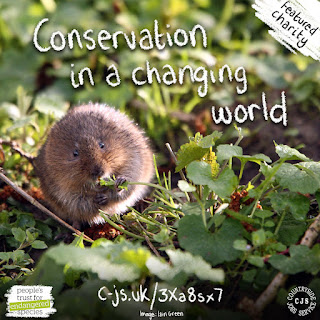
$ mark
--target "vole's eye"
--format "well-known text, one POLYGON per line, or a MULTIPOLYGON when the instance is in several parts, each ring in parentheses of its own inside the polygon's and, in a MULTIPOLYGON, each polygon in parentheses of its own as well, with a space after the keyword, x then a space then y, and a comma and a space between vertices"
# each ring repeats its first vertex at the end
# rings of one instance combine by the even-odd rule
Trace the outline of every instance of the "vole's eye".
POLYGON ((73 153, 74 157, 78 157, 79 153, 78 150, 74 150, 73 153))
POLYGON ((99 143, 99 146, 102 150, 105 146, 104 143, 100 142, 99 143))

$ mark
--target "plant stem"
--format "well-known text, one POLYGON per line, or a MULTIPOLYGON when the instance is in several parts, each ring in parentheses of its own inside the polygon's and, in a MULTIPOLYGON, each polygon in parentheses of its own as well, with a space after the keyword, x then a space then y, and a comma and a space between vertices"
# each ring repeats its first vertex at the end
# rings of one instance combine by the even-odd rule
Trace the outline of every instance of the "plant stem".
POLYGON ((262 174, 260 171, 259 173, 250 180, 247 184, 245 189, 247 189, 249 185, 250 182, 253 186, 254 184, 257 180, 262 174))
POLYGON ((172 192, 163 187, 152 183, 140 182, 127 182, 128 185, 144 185, 158 189, 163 191, 170 195, 170 196, 174 198, 181 204, 183 204, 183 201, 177 196, 172 192))
POLYGON ((241 166, 238 179, 239 180, 239 184, 242 177, 244 169, 245 163, 244 164, 241 160, 241 166))
POLYGON ((235 144, 235 146, 238 146, 242 140, 243 138, 243 136, 239 130, 238 128, 237 132, 238 130, 239 136, 235 144))
MULTIPOLYGON (((175 165, 177 163, 177 159, 169 143, 167 143, 165 144, 171 156, 174 161, 175 165)), ((179 173, 180 175, 183 180, 188 182, 182 170, 180 170, 179 173)), ((185 192, 186 197, 188 202, 190 202, 190 198, 187 192, 185 192)))
POLYGON ((285 210, 283 211, 278 224, 274 233, 274 235, 277 235, 284 219, 286 214, 286 211, 285 210))
POLYGON ((278 189, 282 187, 279 185, 276 186, 271 188, 264 193, 263 196, 264 197, 271 192, 278 190, 278 189))
POLYGON ((127 235, 133 237, 137 239, 144 240, 145 240, 145 238, 141 236, 137 235, 119 227, 119 226, 110 219, 108 218, 106 213, 101 210, 99 210, 100 213, 104 220, 110 224, 113 227, 119 231, 122 232, 127 235))
POLYGON ((207 231, 208 229, 206 220, 205 211, 205 207, 203 203, 196 192, 193 192, 193 194, 199 204, 201 208, 202 217, 204 226, 207 231))
POLYGON ((255 224, 254 218, 253 220, 252 218, 235 211, 228 209, 223 210, 229 215, 238 220, 246 222, 250 224, 255 224))
POLYGON ((225 27, 232 16, 234 3, 234 0, 226 0, 225 3, 224 7, 222 11, 220 19, 217 24, 214 31, 216 35, 221 29, 225 27))
POLYGON ((280 163, 277 166, 273 167, 271 174, 268 175, 270 176, 267 176, 265 181, 261 183, 261 184, 259 187, 261 190, 256 198, 256 200, 253 207, 252 212, 249 216, 251 218, 252 218, 257 207, 259 201, 265 191, 271 180, 275 175, 282 165, 285 160, 286 159, 281 159, 280 163))
POLYGON ((236 268, 230 273, 233 273, 235 277, 238 271, 241 267, 248 257, 248 253, 250 252, 245 252, 243 255, 243 256, 236 268))

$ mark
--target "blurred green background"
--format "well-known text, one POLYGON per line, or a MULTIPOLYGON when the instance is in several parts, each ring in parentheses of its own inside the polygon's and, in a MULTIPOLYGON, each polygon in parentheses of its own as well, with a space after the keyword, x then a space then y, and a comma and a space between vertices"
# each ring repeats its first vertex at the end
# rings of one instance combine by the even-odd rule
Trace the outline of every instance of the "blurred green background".
POLYGON ((229 106, 234 108, 240 103, 246 105, 253 103, 261 104, 261 92, 266 92, 269 105, 280 102, 280 92, 285 89, 287 96, 289 127, 283 128, 281 124, 271 124, 258 117, 254 122, 247 121, 243 126, 245 136, 244 145, 251 152, 268 152, 273 149, 272 140, 294 146, 306 144, 306 154, 315 158, 320 158, 315 146, 319 142, 314 133, 318 130, 318 114, 320 106, 320 70, 318 62, 299 54, 292 54, 269 35, 267 26, 254 16, 255 11, 251 7, 253 1, 167 0, 163 1, 151 0, 134 1, 130 0, 69 0, 65 1, 53 0, 0 0, 0 136, 20 141, 27 151, 36 152, 50 125, 65 113, 70 106, 90 101, 107 103, 127 112, 145 129, 159 155, 159 165, 167 165, 169 157, 164 146, 168 141, 174 150, 198 130, 205 135, 215 129, 225 131, 224 139, 231 139, 236 134, 232 126, 214 125, 211 115, 211 107, 229 106), (167 31, 166 24, 170 24, 172 33, 178 28, 189 30, 198 22, 207 30, 208 48, 202 48, 200 41, 195 49, 190 46, 170 48, 162 52, 156 50, 142 51, 139 47, 133 51, 129 50, 125 42, 120 40, 118 49, 102 50, 98 47, 92 51, 77 46, 72 50, 66 49, 60 52, 50 51, 44 54, 37 51, 32 42, 34 28, 43 17, 51 19, 40 33, 47 44, 51 33, 58 30, 65 34, 75 28, 81 33, 87 29, 130 32, 134 31, 138 36, 143 27, 153 31, 153 23, 156 18, 159 22, 160 31, 167 31), (132 69, 139 66, 145 68, 146 59, 159 70, 167 63, 176 69, 188 64, 194 68, 202 66, 216 71, 226 63, 234 70, 241 65, 245 67, 248 80, 248 91, 242 95, 236 95, 235 82, 209 84, 209 92, 205 98, 199 98, 197 91, 199 84, 185 80, 184 85, 165 86, 156 84, 135 87, 131 78, 132 69), (86 79, 84 86, 76 89, 72 87, 70 79, 71 63, 75 63, 75 71, 87 66, 93 70, 95 83, 93 88, 86 79), (121 78, 121 85, 113 88, 104 83, 108 67, 112 64, 117 65, 121 78))
MULTIPOLYGON (((0 138, 18 142, 26 152, 36 154, 53 123, 63 116, 70 107, 81 103, 96 102, 106 103, 126 112, 147 132, 156 153, 160 176, 175 167, 165 146, 168 141, 175 152, 197 131, 204 135, 216 130, 225 132, 219 143, 235 142, 237 134, 232 125, 214 124, 211 115, 211 106, 235 108, 239 104, 246 106, 252 103, 261 104, 261 94, 265 91, 269 108, 280 101, 281 91, 285 90, 287 99, 288 126, 266 122, 259 113, 253 122, 248 121, 241 126, 245 137, 241 142, 245 154, 264 153, 272 158, 276 158, 273 141, 296 147, 306 147, 302 152, 315 160, 320 160, 319 118, 320 104, 320 73, 319 62, 299 54, 292 54, 269 35, 267 26, 257 18, 249 0, 163 0, 109 0, 0 0, 0 138), (144 27, 152 31, 155 18, 159 21, 160 32, 167 31, 165 25, 170 24, 172 33, 178 28, 188 31, 196 24, 201 24, 207 30, 208 48, 203 48, 199 42, 196 48, 190 46, 169 48, 161 52, 155 50, 143 51, 138 48, 132 52, 122 40, 117 50, 104 51, 98 48, 92 51, 76 46, 74 50, 52 51, 41 53, 34 47, 32 40, 35 27, 45 17, 51 20, 41 31, 41 43, 47 43, 52 32, 59 30, 65 34, 75 28, 82 34, 86 29, 131 32, 138 34, 144 27), (163 74, 162 67, 169 63, 175 70, 188 64, 195 69, 200 66, 216 71, 227 63, 233 71, 241 65, 246 69, 249 90, 243 95, 236 94, 236 81, 210 84, 206 98, 199 98, 197 91, 199 84, 185 80, 183 85, 166 86, 155 82, 151 85, 135 86, 131 78, 131 71, 137 67, 145 68, 146 59, 163 74), (91 86, 86 78, 84 86, 76 89, 72 87, 70 78, 71 64, 75 64, 75 72, 86 66, 93 70, 95 86, 91 86), (117 65, 121 78, 121 85, 114 88, 108 86, 105 81, 108 69, 111 64, 117 65)), ((35 228, 50 247, 61 229, 34 219, 31 214, 14 209, 2 215, 3 227, 2 234, 8 239, 2 250, 18 247, 12 227, 35 228)), ((4 145, 4 154, 0 145, 0 163, 13 181, 25 189, 37 185, 31 164, 4 145)), ((98 282, 89 282, 83 277, 84 286, 79 290, 67 290, 59 296, 72 316, 83 311, 89 317, 99 302, 95 295, 98 282), (69 302, 74 298, 81 302, 81 308, 76 310, 77 306, 69 302)), ((256 288, 260 290, 269 284, 276 270, 268 267, 261 269, 253 285, 256 269, 247 270, 244 289, 253 295, 256 288)), ((43 277, 55 278, 59 285, 54 288, 58 291, 64 287, 62 268, 47 260, 38 269, 43 277)), ((284 223, 296 238, 292 240, 284 230, 283 235, 293 243, 297 242, 305 227, 300 221, 290 222, 289 218, 284 223)), ((257 173, 257 164, 248 163, 242 180, 244 184, 257 173)), ((77 287, 79 276, 70 272, 68 286, 77 287)), ((234 307, 233 289, 225 303, 225 307, 234 307)), ((238 284, 233 275, 225 287, 236 288, 238 284)), ((282 288, 279 295, 285 305, 287 292, 282 288)), ((30 256, 17 248, 21 261, 30 256)), ((163 227, 157 235, 167 239, 168 235, 163 227)), ((197 239, 198 234, 193 224, 190 233, 197 239)), ((306 272, 297 274, 306 282, 306 272)), ((59 309, 58 318, 66 310, 59 309)), ((121 308, 129 313, 133 309, 121 308)), ((3 282, 12 280, 7 277, 3 282)), ((23 272, 30 272, 26 267, 23 272)), ((235 274, 239 271, 236 265, 235 274)))

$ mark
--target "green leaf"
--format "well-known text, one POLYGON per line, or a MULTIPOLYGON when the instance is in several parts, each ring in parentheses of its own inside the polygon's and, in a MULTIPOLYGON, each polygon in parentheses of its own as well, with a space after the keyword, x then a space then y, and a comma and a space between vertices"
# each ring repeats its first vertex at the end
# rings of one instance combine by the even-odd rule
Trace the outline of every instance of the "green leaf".
POLYGON ((129 265, 133 265, 133 266, 137 267, 140 272, 146 272, 146 262, 151 255, 149 251, 144 248, 140 248, 136 249, 130 249, 122 251, 122 252, 117 262, 124 262, 129 265))
MULTIPOLYGON (((266 83, 270 85, 271 87, 275 88, 282 89, 287 87, 287 82, 284 77, 284 74, 290 70, 290 75, 292 72, 291 68, 294 68, 295 66, 292 62, 288 61, 284 56, 278 55, 274 55, 270 56, 258 57, 249 60, 249 65, 253 65, 253 67, 258 76, 266 83)), ((248 60, 249 56, 244 59, 248 60)))
POLYGON ((26 90, 30 92, 34 90, 34 86, 36 75, 35 71, 40 67, 41 63, 40 58, 29 45, 25 50, 9 48, 2 52, 2 58, 0 72, 0 80, 1 84, 0 90, 0 94, 2 101, 10 101, 14 99, 16 95, 16 91, 19 85, 23 86, 26 90), (29 63, 25 63, 26 60, 29 63))
POLYGON ((314 178, 318 183, 320 186, 320 164, 319 162, 315 162, 312 161, 308 162, 302 162, 295 165, 300 169, 304 171, 314 178))
POLYGON ((37 110, 42 113, 47 114, 51 114, 56 118, 60 118, 64 116, 69 106, 69 104, 68 103, 64 101, 62 97, 53 92, 54 93, 48 94, 41 94, 36 97, 34 104, 34 109, 37 110))
POLYGON ((117 280, 121 282, 126 281, 132 282, 139 278, 141 269, 140 271, 135 265, 140 265, 141 261, 140 256, 136 251, 130 252, 121 257, 122 251, 113 252, 115 248, 120 247, 116 245, 114 246, 108 243, 107 247, 86 248, 84 249, 77 247, 61 245, 57 247, 51 247, 45 254, 48 258, 52 259, 56 264, 61 265, 69 264, 73 270, 92 272, 96 273, 101 280, 106 280, 108 281, 117 280), (112 253, 116 253, 119 261, 116 263, 112 261, 112 253), (126 263, 129 259, 136 264, 126 263), (107 257, 110 250, 111 256, 107 257), (134 260, 136 256, 137 260, 134 260))
POLYGON ((281 252, 287 249, 287 247, 283 244, 280 242, 276 242, 278 243, 272 243, 268 245, 268 249, 269 248, 273 250, 277 250, 275 251, 281 252))
POLYGON ((238 239, 234 241, 233 246, 236 249, 242 251, 247 251, 247 241, 243 239, 238 239))
POLYGON ((214 222, 214 224, 216 228, 220 227, 220 226, 224 221, 226 218, 226 216, 224 215, 218 214, 214 214, 214 216, 212 218, 214 222))
POLYGON ((169 237, 169 233, 167 228, 165 227, 161 227, 161 228, 160 232, 154 235, 153 238, 156 241, 160 243, 166 243, 164 242, 168 241, 169 237))
MULTIPOLYGON (((197 202, 187 202, 182 205, 181 210, 185 215, 195 214, 196 215, 200 215, 202 214, 202 210, 200 204, 197 202)), ((204 204, 205 205, 205 209, 207 209, 215 205, 216 201, 214 200, 206 200, 204 204)))
POLYGON ((263 219, 271 217, 275 214, 274 212, 267 210, 258 210, 255 212, 255 216, 263 219))
POLYGON ((289 247, 290 258, 282 255, 273 255, 268 261, 273 267, 277 269, 286 274, 294 274, 305 271, 315 274, 320 271, 320 245, 316 244, 311 250, 307 246, 301 245, 293 245, 289 247))
POLYGON ((17 120, 21 117, 21 113, 18 107, 15 105, 11 103, 6 102, 2 102, 0 106, 1 113, 0 114, 3 118, 7 117, 13 120, 17 120))
POLYGON ((0 252, 0 259, 3 260, 8 261, 10 258, 10 253, 6 252, 0 252))
POLYGON ((266 235, 264 230, 263 229, 259 229, 259 230, 252 232, 252 241, 254 246, 260 246, 264 244, 266 240, 266 235))
POLYGON ((65 278, 65 283, 71 287, 75 287, 76 286, 76 282, 80 279, 81 273, 81 272, 73 270, 70 266, 69 264, 66 264, 63 271, 65 278))
POLYGON ((192 192, 196 191, 196 188, 187 182, 188 181, 183 180, 179 180, 178 183, 178 187, 179 187, 181 191, 186 192, 192 192))
POLYGON ((207 163, 203 161, 192 161, 187 167, 187 175, 188 177, 194 184, 199 185, 209 185, 213 180, 210 164, 207 163))
POLYGON ((99 183, 101 186, 114 187, 116 183, 114 178, 102 179, 101 177, 99 180, 99 183))
POLYGON ((47 239, 49 239, 48 240, 52 238, 52 229, 46 224, 40 221, 37 221, 36 226, 37 230, 38 230, 40 235, 41 235, 47 239))
POLYGON ((212 178, 211 167, 209 164, 203 161, 194 161, 187 166, 187 176, 194 184, 199 185, 208 185, 208 187, 220 197, 223 198, 230 196, 230 195, 238 184, 238 180, 237 177, 231 169, 227 168, 215 179, 212 178))
POLYGON ((201 255, 206 261, 210 262, 213 266, 226 261, 233 261, 240 257, 242 253, 241 251, 234 249, 233 244, 235 240, 242 239, 243 228, 240 222, 230 218, 225 220, 220 228, 213 233, 207 231, 204 227, 201 216, 193 215, 183 217, 179 222, 178 235, 179 243, 181 247, 195 255, 201 255))
POLYGON ((31 248, 38 249, 46 249, 47 247, 46 243, 44 241, 36 240, 33 242, 32 242, 31 246, 33 247, 31 248))
POLYGON ((276 152, 279 156, 281 159, 292 160, 297 160, 306 161, 311 160, 303 154, 301 153, 297 150, 289 147, 289 146, 281 144, 279 145, 276 144, 276 149, 275 147, 276 152))
POLYGON ((264 265, 264 261, 262 257, 258 256, 250 255, 248 258, 248 262, 253 265, 257 267, 262 268, 264 265))
POLYGON ((237 156, 233 156, 237 158, 242 162, 245 163, 249 161, 251 162, 255 162, 255 163, 259 164, 263 161, 264 162, 271 163, 272 161, 269 157, 263 154, 257 154, 253 156, 245 155, 237 156))
POLYGON ((233 157, 238 156, 242 156, 243 154, 242 148, 238 146, 235 146, 227 144, 222 144, 217 147, 217 154, 216 152, 218 162, 221 163, 225 160, 228 160, 233 157))
POLYGON ((270 175, 272 172, 273 167, 264 163, 261 163, 260 166, 261 173, 266 177, 270 175))
POLYGON ((278 235, 278 241, 279 241, 287 246, 295 243, 299 240, 306 230, 308 225, 304 222, 298 221, 294 219, 292 215, 287 214, 284 219, 279 230, 278 235))
POLYGON ((2 224, 4 225, 0 225, 0 235, 8 236, 12 234, 11 225, 9 224, 2 224))
POLYGON ((36 126, 36 117, 34 113, 33 115, 27 116, 25 116, 14 122, 14 123, 11 127, 6 130, 10 131, 8 132, 13 131, 18 128, 28 127, 26 126, 31 125, 36 126))
POLYGON ((36 233, 32 233, 28 230, 26 230, 27 237, 27 241, 30 243, 32 242, 37 238, 38 234, 36 233))
POLYGON ((26 238, 26 234, 25 231, 24 231, 20 228, 12 228, 12 231, 11 229, 13 236, 14 234, 14 237, 18 242, 23 243, 26 238))
POLYGON ((181 208, 182 212, 186 215, 194 214, 197 215, 201 215, 202 211, 200 206, 198 202, 187 202, 183 204, 181 208))
POLYGON ((257 273, 257 269, 250 269, 252 270, 244 271, 243 274, 243 280, 250 283, 253 282, 255 277, 257 273))
POLYGON ((271 220, 269 220, 265 222, 264 225, 266 227, 271 227, 275 226, 275 223, 271 220))
POLYGON ((24 254, 26 253, 22 250, 16 250, 11 253, 11 258, 15 264, 16 262, 17 264, 22 262, 27 259, 30 258, 28 254, 24 254))
POLYGON ((224 280, 224 271, 221 269, 216 269, 212 268, 210 264, 203 260, 203 258, 197 255, 193 255, 188 252, 183 252, 179 250, 167 250, 166 252, 169 256, 172 267, 167 263, 163 262, 157 258, 153 256, 149 258, 147 262, 147 266, 150 271, 161 279, 169 282, 173 280, 180 273, 184 273, 189 276, 196 275, 199 279, 222 283, 224 280))
POLYGON ((269 197, 271 201, 271 204, 275 211, 280 213, 285 210, 289 209, 295 219, 301 221, 305 221, 307 214, 309 210, 310 203, 309 199, 305 196, 297 193, 289 192, 284 192, 282 193, 272 193, 269 197))
POLYGON ((7 265, 3 265, 3 268, 10 270, 14 269, 18 269, 19 267, 19 265, 15 265, 11 264, 10 265, 6 264, 7 265))
POLYGON ((218 178, 210 182, 208 186, 214 192, 220 197, 223 198, 229 197, 236 187, 237 187, 238 183, 238 179, 236 175, 234 173, 232 169, 226 168, 218 177, 218 178))
POLYGON ((108 240, 105 238, 100 238, 96 240, 92 243, 91 248, 94 248, 102 246, 107 243, 111 241, 109 240, 108 240))
POLYGON ((83 239, 83 235, 82 233, 80 237, 75 237, 71 244, 72 245, 76 247, 84 248, 85 247, 84 244, 83 239))
POLYGON ((320 163, 316 163, 299 163, 299 166, 303 166, 312 171, 312 173, 300 169, 296 166, 288 163, 284 163, 279 169, 276 174, 276 179, 283 188, 288 188, 290 191, 304 193, 302 194, 310 193, 314 193, 318 190, 320 186, 319 182, 320 170, 320 163))
POLYGON ((207 153, 209 149, 198 146, 197 142, 193 141, 189 141, 191 142, 185 144, 181 146, 177 154, 177 163, 175 172, 178 172, 193 161, 202 159, 203 156, 207 153))
POLYGON ((213 133, 204 137, 199 141, 197 142, 198 146, 202 147, 203 148, 209 148, 215 145, 215 143, 220 137, 221 139, 222 134, 221 132, 215 131, 213 133))
POLYGON ((16 225, 18 227, 23 228, 30 227, 34 227, 36 222, 34 218, 31 214, 19 214, 17 218, 16 225))

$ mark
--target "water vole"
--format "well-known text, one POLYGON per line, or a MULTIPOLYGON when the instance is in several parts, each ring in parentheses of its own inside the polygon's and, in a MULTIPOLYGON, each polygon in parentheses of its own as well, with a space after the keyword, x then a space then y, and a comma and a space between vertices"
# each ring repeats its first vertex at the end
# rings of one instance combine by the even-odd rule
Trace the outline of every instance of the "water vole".
POLYGON ((147 139, 139 128, 127 116, 108 106, 97 104, 91 104, 75 107, 53 126, 35 161, 35 168, 45 198, 56 214, 78 227, 86 221, 90 224, 104 222, 99 215, 98 209, 103 209, 107 214, 121 213, 144 196, 147 190, 146 186, 138 185, 129 185, 127 190, 118 190, 100 186, 96 183, 99 178, 109 178, 115 176, 117 185, 126 180, 129 181, 150 182, 154 174, 152 153, 147 139))

